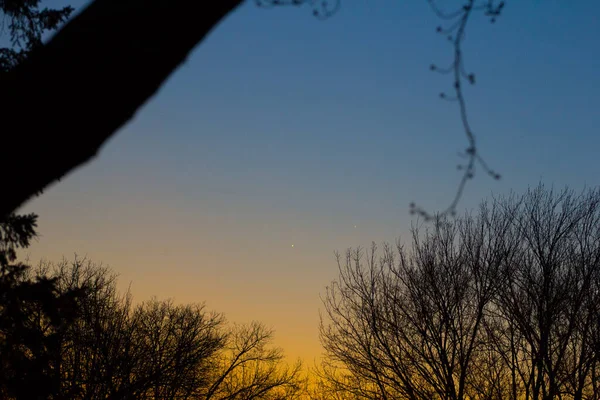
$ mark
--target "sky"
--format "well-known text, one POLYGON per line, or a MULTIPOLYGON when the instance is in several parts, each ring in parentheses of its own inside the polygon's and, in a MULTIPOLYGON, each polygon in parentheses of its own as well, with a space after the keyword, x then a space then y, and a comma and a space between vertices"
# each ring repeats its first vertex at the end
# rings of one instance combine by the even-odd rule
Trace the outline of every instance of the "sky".
MULTIPOLYGON (((439 93, 451 89, 450 77, 430 72, 429 65, 451 63, 452 46, 434 31, 439 22, 425 1, 376 0, 343 0, 339 12, 325 22, 314 18, 309 7, 259 8, 250 0, 226 18, 197 48, 154 97, 103 148, 98 158, 76 171, 25 206, 23 211, 39 213, 39 238, 27 252, 30 260, 72 258, 75 254, 109 266, 119 274, 122 291, 130 285, 136 300, 172 298, 176 303, 205 302, 208 309, 224 312, 230 322, 261 321, 276 330, 275 341, 291 358, 302 357, 309 365, 321 355, 317 328, 325 288, 338 274, 333 251, 407 238, 413 220, 408 207, 413 200, 433 212, 450 204, 460 178, 457 153, 467 147, 456 104, 439 100, 439 93)), ((503 14, 494 25, 480 15, 469 25, 464 46, 466 69, 476 74, 478 84, 465 90, 471 124, 482 156, 503 178, 497 182, 480 173, 468 185, 458 211, 472 209, 488 195, 523 191, 540 183, 577 189, 598 185, 600 77, 600 1, 521 0, 508 1, 503 14)), ((43 3, 44 7, 70 4, 79 10, 86 2, 56 0, 43 3)))

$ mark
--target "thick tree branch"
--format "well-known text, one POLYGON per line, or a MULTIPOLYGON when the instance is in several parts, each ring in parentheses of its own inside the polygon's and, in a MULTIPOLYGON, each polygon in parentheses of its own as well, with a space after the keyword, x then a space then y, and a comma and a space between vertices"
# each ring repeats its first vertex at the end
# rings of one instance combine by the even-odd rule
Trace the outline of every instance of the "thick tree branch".
POLYGON ((0 169, 3 173, 3 194, 0 198, 0 217, 8 215, 30 198, 75 168, 91 160, 108 138, 132 118, 136 111, 155 94, 165 80, 185 59, 189 53, 225 16, 236 8, 243 0, 222 0, 209 2, 186 0, 96 0, 68 23, 51 41, 34 53, 14 70, 0 77, 1 106, 4 130, 0 147, 0 169))

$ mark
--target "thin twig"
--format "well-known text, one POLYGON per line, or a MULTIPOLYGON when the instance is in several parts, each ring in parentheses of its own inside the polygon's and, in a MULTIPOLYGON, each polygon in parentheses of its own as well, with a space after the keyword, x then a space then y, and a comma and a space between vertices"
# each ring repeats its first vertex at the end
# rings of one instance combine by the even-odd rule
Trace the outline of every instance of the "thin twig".
MULTIPOLYGON (((455 195, 449 206, 441 212, 436 213, 437 216, 455 216, 456 208, 463 194, 467 181, 475 176, 476 168, 478 164, 486 174, 497 180, 501 178, 499 174, 490 168, 479 153, 474 135, 469 122, 467 108, 463 90, 463 82, 465 81, 471 84, 475 84, 475 74, 467 73, 464 67, 462 48, 466 28, 473 11, 484 11, 485 15, 490 17, 492 23, 504 7, 503 0, 497 4, 492 0, 487 0, 482 4, 475 4, 475 0, 469 0, 461 9, 449 14, 441 11, 434 2, 434 0, 427 0, 436 15, 444 20, 455 19, 447 28, 438 27, 437 32, 446 35, 452 42, 454 49, 454 60, 451 67, 442 69, 432 65, 430 69, 444 74, 452 72, 454 78, 453 87, 455 95, 450 97, 444 93, 439 94, 442 99, 458 102, 459 106, 461 121, 468 142, 468 146, 464 155, 467 160, 466 164, 459 164, 458 169, 464 171, 455 195)), ((422 216, 426 221, 432 220, 434 216, 412 202, 410 206, 410 213, 422 216)))
POLYGON ((321 19, 329 18, 339 10, 341 4, 341 0, 255 0, 255 3, 260 7, 270 8, 276 6, 281 6, 288 5, 299 6, 307 4, 313 8, 313 15, 321 19))
MULTIPOLYGON (((469 123, 466 103, 462 87, 464 80, 470 84, 475 84, 475 75, 465 71, 461 46, 465 36, 465 32, 469 19, 474 11, 482 11, 493 23, 500 14, 504 6, 504 0, 496 4, 496 0, 482 0, 481 4, 473 0, 465 0, 466 4, 452 12, 443 11, 435 4, 435 0, 426 0, 437 17, 445 21, 450 21, 446 27, 438 26, 437 32, 446 36, 454 46, 454 60, 448 68, 441 68, 434 65, 429 66, 431 70, 443 74, 453 74, 454 80, 453 84, 454 94, 450 96, 444 93, 439 94, 441 99, 451 102, 457 102, 459 106, 462 125, 468 142, 468 146, 464 155, 467 160, 465 164, 459 164, 458 169, 464 171, 453 200, 447 208, 440 213, 435 213, 439 216, 455 215, 457 206, 463 194, 467 181, 475 176, 476 165, 480 166, 484 172, 496 180, 500 179, 500 175, 491 169, 479 154, 474 135, 469 123)), ((340 9, 341 0, 254 0, 259 7, 270 7, 290 5, 294 6, 309 5, 313 8, 313 14, 320 19, 327 19, 340 9)), ((433 215, 411 202, 410 212, 421 216, 427 221, 432 219, 433 215)))

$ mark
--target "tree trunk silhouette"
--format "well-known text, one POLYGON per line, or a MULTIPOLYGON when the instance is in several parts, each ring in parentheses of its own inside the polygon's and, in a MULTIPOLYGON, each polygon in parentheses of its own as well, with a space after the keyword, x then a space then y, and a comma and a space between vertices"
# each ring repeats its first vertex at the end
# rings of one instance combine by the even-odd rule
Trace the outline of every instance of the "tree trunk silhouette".
POLYGON ((135 113, 160 87, 167 78, 185 59, 190 51, 229 13, 241 4, 242 0, 222 0, 207 2, 193 0, 95 0, 61 30, 44 46, 37 50, 24 62, 12 71, 0 77, 0 106, 3 130, 0 143, 0 169, 3 173, 3 194, 0 198, 0 218, 8 215, 29 199, 69 172, 92 159, 107 139, 132 118, 135 113))

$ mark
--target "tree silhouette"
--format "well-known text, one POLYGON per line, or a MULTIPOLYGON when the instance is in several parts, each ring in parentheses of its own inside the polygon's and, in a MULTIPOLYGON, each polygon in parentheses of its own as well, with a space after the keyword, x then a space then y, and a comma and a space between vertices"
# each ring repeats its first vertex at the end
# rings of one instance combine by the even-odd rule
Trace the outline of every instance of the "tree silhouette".
POLYGON ((577 195, 568 189, 558 193, 540 186, 523 195, 498 198, 483 204, 475 215, 468 214, 453 221, 442 217, 426 232, 414 229, 412 251, 385 245, 381 256, 377 256, 375 247, 365 254, 362 250, 349 251, 340 261, 340 278, 329 287, 324 299, 325 313, 321 325, 321 339, 327 355, 319 371, 322 386, 331 393, 363 398, 440 399, 596 399, 599 393, 600 352, 598 331, 600 327, 600 190, 590 190, 577 195))
POLYGON ((11 135, 4 135, 0 152, 0 168, 13 170, 22 163, 22 154, 14 149, 27 149, 28 158, 36 163, 6 175, 4 185, 10 189, 0 200, 0 216, 9 214, 31 197, 76 167, 94 157, 104 142, 117 130, 133 117, 138 108, 156 92, 164 81, 185 59, 193 47, 228 13, 240 4, 243 0, 222 0, 210 3, 181 0, 166 1, 150 0, 96 0, 70 21, 46 44, 37 48, 15 68, 0 76, 0 89, 3 95, 0 101, 4 121, 3 129, 11 135), (112 99, 108 107, 105 99, 112 99))
MULTIPOLYGON (((11 76, 10 72, 25 61, 33 53, 43 47, 42 38, 43 34, 53 31, 66 21, 73 11, 72 7, 68 6, 61 9, 40 9, 40 0, 5 0, 0 2, 0 13, 3 17, 3 30, 7 22, 11 47, 0 47, 0 86, 11 76)), ((9 153, 14 156, 17 152, 8 138, 13 135, 20 136, 23 132, 18 125, 7 126, 3 136, 0 157, 8 159, 9 153)), ((23 159, 19 160, 15 156, 10 164, 5 165, 6 170, 10 170, 12 175, 19 175, 19 171, 26 170, 23 159)), ((21 115, 16 118, 22 120, 31 119, 37 110, 28 108, 21 110, 21 115), (30 115, 26 116, 29 109, 30 115)), ((0 212, 0 220, 12 213, 18 207, 14 206, 9 209, 2 208, 0 212)), ((41 124, 36 132, 27 132, 27 135, 33 134, 48 135, 45 129, 41 124)), ((1 204, 17 194, 6 194, 0 202, 1 204)), ((30 197, 41 192, 44 187, 40 187, 29 195, 30 197)), ((9 103, 14 99, 4 98, 4 102, 9 103)), ((22 148, 31 148, 30 144, 22 148)), ((11 112, 5 108, 4 113, 11 112)), ((47 75, 44 79, 51 79, 47 75)), ((8 188, 12 189, 9 182, 8 188)))
POLYGON ((65 331, 75 319, 77 314, 76 301, 83 293, 83 288, 72 288, 66 291, 59 291, 56 285, 56 280, 46 277, 33 277, 29 266, 16 261, 16 252, 18 248, 27 247, 35 233, 35 215, 16 216, 12 215, 0 223, 0 395, 4 398, 29 399, 45 399, 58 398, 60 394, 60 364, 62 337, 65 331))
POLYGON ((219 357, 211 382, 204 398, 222 400, 247 399, 294 399, 304 392, 304 379, 300 376, 302 364, 298 362, 291 367, 284 367, 282 362, 285 357, 281 348, 269 347, 274 331, 267 329, 262 323, 254 322, 248 325, 235 325, 228 334, 226 349, 219 357))
POLYGON ((134 312, 134 333, 138 338, 142 369, 133 373, 132 379, 143 381, 138 396, 142 398, 170 399, 191 398, 200 394, 208 383, 208 375, 214 365, 213 358, 223 345, 224 337, 221 326, 224 322, 222 315, 205 313, 202 306, 175 306, 170 302, 161 302, 153 300, 140 305, 134 312))
POLYGON ((45 32, 57 29, 60 24, 64 23, 73 11, 72 7, 68 6, 61 9, 39 9, 39 4, 42 0, 5 0, 0 3, 0 10, 8 20, 8 28, 12 47, 6 47, 0 48, 0 73, 8 72, 26 59, 32 51, 42 46, 42 36, 45 32))
MULTIPOLYGON (((206 311, 203 305, 176 305, 171 301, 150 300, 134 306, 130 292, 120 296, 116 289, 116 276, 107 268, 85 259, 76 259, 70 262, 66 260, 56 263, 43 262, 30 273, 31 279, 51 281, 54 292, 60 296, 85 288, 73 303, 74 313, 72 318, 57 331, 39 330, 36 341, 55 344, 49 357, 42 346, 28 348, 27 355, 38 363, 40 367, 29 362, 16 372, 32 371, 25 375, 27 381, 19 385, 20 392, 13 390, 15 383, 2 381, 0 387, 2 398, 129 399, 284 399, 295 399, 305 388, 300 363, 286 366, 282 350, 271 345, 273 332, 259 323, 229 327, 222 314, 206 311), (34 378, 40 381, 35 385, 30 384, 34 378)), ((16 352, 15 340, 5 343, 8 351, 16 352)), ((5 377, 19 376, 15 373, 5 377)))
POLYGON ((64 260, 56 264, 43 261, 35 270, 36 276, 54 279, 59 292, 67 292, 79 287, 87 287, 86 295, 78 297, 77 308, 77 318, 62 334, 63 349, 60 360, 61 368, 60 390, 63 397, 71 399, 86 398, 126 398, 125 394, 131 393, 131 377, 132 371, 140 370, 141 360, 136 356, 139 352, 131 321, 132 299, 129 292, 119 297, 116 288, 116 277, 108 268, 93 264, 90 260, 76 258, 71 262, 64 260))
MULTIPOLYGON (((37 46, 26 59, 18 56, 19 65, 0 78, 0 108, 4 113, 3 128, 12 134, 4 136, 0 159, 0 169, 14 168, 22 163, 21 155, 13 149, 27 149, 29 159, 36 163, 28 168, 21 168, 5 177, 5 185, 11 189, 0 201, 0 215, 8 215, 30 198, 75 168, 93 159, 107 139, 132 118, 135 113, 160 87, 165 80, 185 59, 193 48, 228 14, 240 4, 243 0, 222 0, 210 3, 181 0, 164 1, 152 0, 95 0, 65 26, 45 46, 37 46)), ((454 72, 454 87, 469 144, 466 151, 468 162, 455 199, 445 212, 453 213, 466 181, 474 176, 476 163, 494 177, 500 176, 488 168, 478 153, 473 133, 466 120, 466 109, 461 87, 463 80, 474 83, 474 75, 464 73, 461 46, 467 22, 473 11, 481 11, 495 20, 505 2, 467 0, 466 5, 451 13, 440 12, 432 0, 428 0, 440 18, 451 21, 450 26, 437 29, 453 38, 455 57, 450 71, 454 72)), ((309 4, 318 18, 327 18, 339 8, 340 0, 254 0, 260 7, 309 4)), ((63 20, 70 10, 41 19, 50 27, 63 20)), ((428 213, 413 204, 411 210, 427 217, 428 213)), ((24 0, 13 0, 2 4, 19 4, 24 0)), ((443 73, 443 68, 433 67, 443 73)))
POLYGON ((596 190, 578 195, 566 190, 558 193, 538 187, 520 201, 506 201, 505 205, 514 215, 512 235, 519 239, 519 249, 503 268, 503 290, 498 293, 497 318, 492 319, 493 342, 502 351, 510 347, 520 356, 515 360, 507 360, 523 382, 513 384, 513 392, 521 390, 534 399, 556 398, 567 395, 574 399, 586 398, 591 392, 598 393, 598 376, 590 373, 600 367, 596 333, 600 322, 600 192, 596 190))

